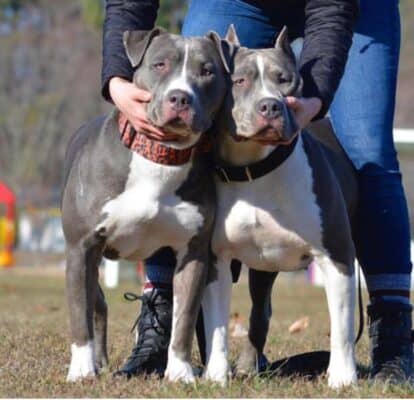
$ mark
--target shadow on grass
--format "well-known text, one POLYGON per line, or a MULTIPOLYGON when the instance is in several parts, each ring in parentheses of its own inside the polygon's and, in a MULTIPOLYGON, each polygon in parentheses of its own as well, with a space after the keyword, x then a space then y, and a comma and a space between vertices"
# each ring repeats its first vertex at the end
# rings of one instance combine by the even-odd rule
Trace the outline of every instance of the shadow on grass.
MULTIPOLYGON (((306 379, 312 380, 317 378, 321 375, 326 373, 329 363, 330 355, 330 351, 315 351, 313 352, 302 353, 275 361, 262 366, 260 372, 260 376, 267 378, 278 377, 302 377, 306 379)), ((366 379, 369 374, 369 370, 365 365, 357 364, 358 377, 361 379, 366 379)))

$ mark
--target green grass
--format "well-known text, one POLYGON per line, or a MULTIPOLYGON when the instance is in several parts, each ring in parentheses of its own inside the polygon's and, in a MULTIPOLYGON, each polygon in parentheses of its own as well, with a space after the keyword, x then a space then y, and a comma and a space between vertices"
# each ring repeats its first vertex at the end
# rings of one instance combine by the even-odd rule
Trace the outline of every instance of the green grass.
MULTIPOLYGON (((195 385, 172 384, 154 379, 135 378, 129 381, 113 378, 112 374, 122 363, 129 353, 134 337, 129 331, 136 316, 137 306, 124 301, 121 294, 126 290, 140 290, 133 281, 123 283, 117 290, 105 290, 109 307, 109 343, 110 369, 96 379, 90 379, 80 383, 66 383, 65 379, 70 359, 67 310, 65 300, 63 276, 52 276, 21 272, 16 270, 0 271, 0 397, 208 397, 414 397, 414 392, 406 387, 386 387, 382 385, 373 385, 367 380, 360 379, 358 386, 337 391, 329 390, 325 375, 312 382, 297 378, 269 378, 233 379, 226 389, 199 380, 195 385)), ((329 348, 329 328, 327 307, 323 290, 305 285, 299 280, 281 279, 276 285, 273 301, 274 313, 265 353, 273 360, 302 352, 329 348), (293 335, 288 333, 288 327, 295 320, 306 315, 310 317, 310 323, 308 329, 293 335)), ((241 313, 246 324, 249 307, 249 298, 245 280, 242 276, 242 282, 235 287, 232 310, 241 313)), ((358 362, 366 367, 368 362, 367 337, 366 333, 357 348, 358 362)), ((244 339, 231 339, 231 361, 235 360, 244 339)))

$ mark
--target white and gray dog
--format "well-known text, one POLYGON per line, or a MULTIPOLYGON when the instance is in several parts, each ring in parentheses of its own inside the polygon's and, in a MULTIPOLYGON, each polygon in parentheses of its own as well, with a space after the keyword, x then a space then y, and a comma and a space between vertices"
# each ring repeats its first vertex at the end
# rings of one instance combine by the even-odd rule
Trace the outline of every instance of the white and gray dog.
POLYGON ((107 364, 106 332, 107 328, 107 308, 102 291, 98 283, 98 266, 102 257, 136 260, 145 259, 162 246, 171 246, 177 254, 177 264, 174 280, 173 324, 166 376, 171 380, 193 381, 194 377, 190 362, 191 346, 196 319, 210 259, 210 241, 214 218, 215 200, 214 183, 203 156, 196 155, 201 135, 209 129, 224 97, 226 71, 219 37, 213 32, 203 38, 185 38, 155 29, 149 32, 127 32, 124 36, 124 44, 132 65, 137 68, 133 82, 152 93, 152 99, 147 108, 148 118, 155 126, 178 135, 179 140, 161 143, 153 142, 141 134, 129 129, 122 133, 128 136, 129 149, 121 142, 119 125, 122 118, 118 110, 84 125, 71 140, 66 155, 66 177, 62 202, 63 229, 67 243, 66 283, 72 342, 72 357, 67 378, 71 381, 96 374, 101 367, 107 364))
MULTIPOLYGON (((290 271, 305 268, 313 258, 322 267, 325 277, 325 285, 331 321, 331 355, 328 371, 330 387, 338 387, 355 383, 357 378, 354 351, 354 304, 355 300, 354 265, 355 252, 351 234, 351 220, 356 200, 356 189, 349 163, 342 153, 333 150, 304 131, 299 132, 285 101, 286 96, 300 96, 301 80, 285 28, 279 35, 273 49, 252 50, 240 46, 235 30, 231 27, 227 35, 233 61, 231 68, 232 87, 228 92, 217 122, 216 160, 217 212, 212 244, 213 252, 216 256, 215 271, 207 285, 202 303, 207 342, 207 377, 222 383, 226 382, 229 373, 227 335, 231 290, 230 260, 234 258, 251 268, 262 271, 290 271)), ((250 326, 250 336, 259 331, 261 326, 250 326)))

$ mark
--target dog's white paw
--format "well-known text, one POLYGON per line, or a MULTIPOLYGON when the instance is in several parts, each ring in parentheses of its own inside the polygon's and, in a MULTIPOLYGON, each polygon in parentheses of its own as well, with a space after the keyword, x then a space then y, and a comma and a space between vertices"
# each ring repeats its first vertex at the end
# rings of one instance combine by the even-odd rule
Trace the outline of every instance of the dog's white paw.
POLYGON ((94 349, 93 342, 91 341, 83 346, 77 346, 76 344, 72 344, 71 348, 72 354, 71 361, 67 378, 67 382, 72 382, 77 381, 83 378, 96 376, 96 373, 94 357, 94 349))
POLYGON ((194 373, 192 367, 190 363, 182 360, 175 355, 170 352, 168 358, 167 368, 165 373, 165 377, 170 381, 175 382, 179 381, 187 384, 195 382, 195 378, 194 373))
POLYGON ((328 383, 329 387, 333 389, 337 389, 354 384, 356 384, 357 380, 357 375, 355 366, 344 367, 346 366, 334 367, 330 366, 328 369, 328 383))
POLYGON ((226 386, 228 380, 229 370, 229 366, 227 358, 224 356, 219 356, 215 357, 212 357, 209 361, 204 375, 204 379, 218 383, 222 386, 226 386))

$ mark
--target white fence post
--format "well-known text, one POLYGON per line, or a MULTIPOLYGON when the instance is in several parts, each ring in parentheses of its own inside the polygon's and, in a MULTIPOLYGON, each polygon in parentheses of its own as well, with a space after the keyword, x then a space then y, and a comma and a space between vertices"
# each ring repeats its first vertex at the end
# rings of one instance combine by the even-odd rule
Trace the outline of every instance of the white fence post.
POLYGON ((118 260, 114 260, 104 259, 104 284, 106 288, 115 288, 118 286, 119 282, 119 262, 118 260))

